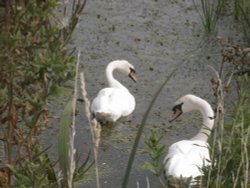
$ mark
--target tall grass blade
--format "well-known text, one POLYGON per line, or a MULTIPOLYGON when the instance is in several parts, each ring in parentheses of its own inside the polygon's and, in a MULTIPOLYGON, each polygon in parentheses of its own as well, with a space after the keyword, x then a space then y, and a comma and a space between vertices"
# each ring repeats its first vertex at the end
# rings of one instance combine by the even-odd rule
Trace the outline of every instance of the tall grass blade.
POLYGON ((244 9, 241 5, 239 5, 239 9, 242 16, 242 19, 243 29, 247 43, 250 44, 250 15, 249 17, 250 11, 248 9, 244 9))
POLYGON ((70 126, 72 122, 73 106, 73 102, 71 99, 66 105, 60 120, 59 135, 59 140, 58 138, 59 145, 58 143, 59 155, 59 163, 61 171, 63 175, 63 179, 67 179, 67 169, 69 165, 69 126, 70 126))
POLYGON ((196 5, 196 1, 193 0, 193 2, 197 11, 198 12, 200 17, 206 34, 214 34, 216 31, 216 26, 220 16, 223 9, 226 5, 226 1, 224 0, 218 0, 220 1, 212 0, 201 0, 201 12, 199 9, 197 3, 196 5))
POLYGON ((152 101, 150 102, 149 107, 148 107, 146 112, 143 117, 142 121, 137 132, 137 134, 131 151, 128 163, 126 169, 125 174, 123 179, 122 188, 126 188, 128 184, 129 177, 131 170, 132 166, 135 156, 139 142, 143 129, 146 123, 146 121, 153 106, 157 98, 166 84, 174 74, 177 70, 178 69, 174 69, 171 73, 166 79, 157 91, 153 97, 152 101))
POLYGON ((78 71, 80 59, 80 51, 79 51, 76 65, 76 69, 74 87, 74 94, 73 99, 68 102, 65 108, 62 116, 60 121, 59 138, 59 161, 60 167, 62 171, 63 177, 63 184, 67 182, 67 184, 69 188, 73 187, 73 180, 75 169, 76 162, 75 160, 75 156, 76 150, 74 146, 75 130, 75 113, 76 109, 77 91, 77 85, 78 71))
POLYGON ((78 73, 79 66, 80 60, 80 51, 78 51, 77 61, 76 66, 75 78, 74 87, 74 94, 72 104, 72 122, 69 127, 69 148, 68 152, 69 158, 69 162, 67 174, 67 180, 68 186, 69 188, 73 187, 73 181, 74 173, 76 168, 75 164, 76 166, 75 156, 76 150, 74 146, 75 134, 75 119, 76 109, 77 93, 78 73))

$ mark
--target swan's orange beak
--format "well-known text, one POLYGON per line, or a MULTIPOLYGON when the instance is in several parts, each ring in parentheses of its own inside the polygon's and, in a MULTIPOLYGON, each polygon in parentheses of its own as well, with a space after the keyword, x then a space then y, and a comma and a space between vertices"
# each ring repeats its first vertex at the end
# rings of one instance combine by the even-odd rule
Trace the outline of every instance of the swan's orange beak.
POLYGON ((128 76, 135 82, 137 82, 136 76, 136 72, 133 70, 132 69, 128 76))
POLYGON ((182 113, 182 111, 180 109, 176 108, 174 112, 171 116, 169 120, 170 123, 178 118, 182 113))

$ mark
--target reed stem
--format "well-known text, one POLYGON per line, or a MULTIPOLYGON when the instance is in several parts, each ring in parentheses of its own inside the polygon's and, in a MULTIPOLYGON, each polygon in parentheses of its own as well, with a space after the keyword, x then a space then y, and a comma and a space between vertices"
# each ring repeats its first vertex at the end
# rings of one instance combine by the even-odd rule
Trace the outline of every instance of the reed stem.
POLYGON ((98 165, 98 151, 100 140, 101 128, 100 124, 95 120, 97 119, 91 119, 90 107, 90 103, 87 96, 86 85, 85 86, 84 74, 82 71, 80 74, 81 90, 83 99, 85 103, 84 107, 86 116, 89 124, 92 137, 92 141, 94 146, 93 149, 95 164, 96 182, 96 187, 99 188, 100 188, 99 174, 98 165))

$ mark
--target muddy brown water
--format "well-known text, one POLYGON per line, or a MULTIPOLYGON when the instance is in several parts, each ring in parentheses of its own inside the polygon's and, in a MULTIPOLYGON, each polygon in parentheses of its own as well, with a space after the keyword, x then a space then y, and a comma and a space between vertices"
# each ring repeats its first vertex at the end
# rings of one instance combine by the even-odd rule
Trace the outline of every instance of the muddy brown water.
MULTIPOLYGON (((145 147, 145 142, 148 138, 150 130, 155 129, 159 135, 164 135, 162 141, 167 146, 178 140, 191 138, 198 131, 200 118, 199 114, 195 113, 183 115, 178 122, 169 124, 167 120, 170 114, 174 101, 179 97, 187 93, 195 94, 206 99, 214 106, 214 98, 210 80, 214 75, 213 71, 207 65, 211 65, 218 70, 221 59, 220 52, 221 48, 218 41, 205 38, 199 15, 192 1, 186 0, 167 1, 163 0, 130 0, 126 1, 120 0, 92 0, 87 2, 74 36, 73 45, 81 50, 81 69, 85 74, 89 98, 92 100, 100 89, 106 86, 104 71, 107 64, 111 61, 117 59, 126 59, 136 67, 138 81, 135 85, 128 77, 115 73, 115 77, 129 89, 136 99, 136 109, 132 115, 119 121, 113 126, 103 127, 99 155, 100 184, 102 188, 116 188, 121 186, 122 181, 130 152, 139 125, 153 95, 169 74, 177 67, 178 70, 165 87, 156 102, 148 118, 139 146, 130 176, 128 187, 146 187, 146 178, 148 178, 152 188, 158 187, 157 179, 149 172, 142 169, 142 165, 150 159, 145 147)), ((82 109, 83 104, 79 102, 78 107, 79 112, 76 118, 76 146, 81 156, 85 158, 92 145, 89 128, 82 109)), ((228 39, 236 38, 240 40, 241 36, 230 14, 219 19, 218 36, 228 39)), ((49 129, 45 132, 44 139, 45 145, 52 145, 51 156, 56 158, 57 154, 58 118, 54 118, 49 129)), ((95 188, 95 178, 93 167, 87 175, 84 181, 77 183, 75 187, 95 188)), ((61 114, 63 101, 59 104, 50 106, 56 117, 61 114)))

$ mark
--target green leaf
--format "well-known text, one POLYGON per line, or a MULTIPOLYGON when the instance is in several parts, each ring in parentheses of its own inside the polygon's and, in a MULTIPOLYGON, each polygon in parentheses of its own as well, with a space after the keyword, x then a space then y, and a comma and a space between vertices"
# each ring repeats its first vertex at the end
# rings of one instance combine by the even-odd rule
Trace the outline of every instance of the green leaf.
POLYGON ((154 174, 158 174, 157 173, 155 169, 155 165, 154 167, 151 163, 148 162, 145 162, 142 166, 143 169, 148 170, 154 174))
POLYGON ((65 177, 67 177, 67 172, 69 160, 68 148, 69 138, 69 126, 70 126, 72 122, 73 106, 73 102, 71 99, 66 105, 66 106, 60 120, 59 137, 58 143, 59 153, 59 161, 60 169, 61 169, 64 176, 65 177))

